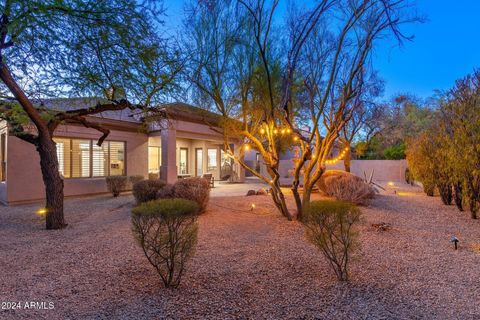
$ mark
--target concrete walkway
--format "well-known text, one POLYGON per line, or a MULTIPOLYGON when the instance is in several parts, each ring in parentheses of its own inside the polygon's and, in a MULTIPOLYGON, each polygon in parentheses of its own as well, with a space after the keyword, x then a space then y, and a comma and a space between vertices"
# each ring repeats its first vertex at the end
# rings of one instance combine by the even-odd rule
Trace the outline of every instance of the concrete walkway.
POLYGON ((250 178, 246 178, 246 183, 237 183, 215 182, 215 187, 211 190, 210 197, 218 197, 239 196, 245 196, 249 190, 257 190, 262 188, 267 189, 269 186, 257 178, 250 178))

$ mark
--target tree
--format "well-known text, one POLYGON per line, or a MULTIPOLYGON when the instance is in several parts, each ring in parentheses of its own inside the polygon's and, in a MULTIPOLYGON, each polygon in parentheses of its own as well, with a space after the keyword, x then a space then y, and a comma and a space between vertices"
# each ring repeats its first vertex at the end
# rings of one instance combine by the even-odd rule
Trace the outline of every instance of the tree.
POLYGON ((305 107, 310 117, 312 128, 307 134, 298 129, 291 108, 290 99, 284 99, 285 120, 298 138, 301 151, 301 156, 295 167, 292 191, 296 201, 298 216, 301 220, 302 211, 308 207, 312 190, 317 182, 325 171, 325 163, 331 152, 334 143, 347 123, 352 119, 355 109, 354 99, 360 95, 367 74, 368 60, 375 42, 380 38, 392 33, 400 41, 406 38, 399 29, 401 23, 417 21, 417 17, 408 17, 409 3, 405 1, 364 1, 360 2, 339 2, 334 20, 315 26, 320 29, 307 40, 305 58, 301 72, 304 78, 304 86, 308 103, 305 107), (328 37, 323 37, 324 33, 321 28, 330 25, 339 26, 339 32, 328 37), (299 193, 300 177, 303 176, 303 193, 301 198, 299 193), (319 46, 325 50, 318 50, 318 44, 328 40, 326 45, 319 46))
POLYGON ((89 116, 110 110, 120 110, 151 102, 172 82, 172 78, 179 70, 175 61, 167 57, 165 42, 154 33, 154 17, 161 12, 162 8, 152 1, 144 1, 142 5, 133 0, 111 0, 107 1, 79 0, 66 1, 48 0, 4 0, 1 6, 0 31, 0 78, 3 84, 4 99, 0 107, 0 117, 9 121, 10 133, 34 145, 39 154, 41 168, 46 194, 46 229, 59 229, 66 226, 63 211, 63 181, 58 169, 58 161, 53 136, 58 125, 62 123, 75 123, 98 130, 102 135, 97 142, 99 146, 108 137, 109 130, 90 120, 89 116), (65 111, 50 110, 42 106, 42 100, 51 97, 83 97, 102 97, 94 107, 65 111), (27 123, 33 124, 33 128, 27 128, 27 123))
POLYGON ((446 100, 441 109, 444 118, 450 130, 450 137, 449 159, 452 166, 455 183, 454 185, 457 190, 459 189, 465 199, 468 203, 472 218, 476 219, 479 206, 480 196, 480 170, 478 165, 480 162, 480 151, 478 146, 480 145, 480 71, 476 71, 472 74, 468 75, 464 78, 457 81, 455 85, 447 94, 446 100), (458 183, 461 181, 461 188, 458 183))
POLYGON ((352 106, 353 111, 351 119, 345 125, 341 131, 339 139, 344 150, 346 150, 345 155, 343 159, 345 171, 350 172, 351 166, 352 144, 356 138, 363 137, 367 141, 371 140, 371 136, 379 132, 379 128, 377 124, 382 114, 380 105, 375 100, 379 97, 383 90, 383 82, 373 73, 362 87, 358 95, 353 99, 352 106))

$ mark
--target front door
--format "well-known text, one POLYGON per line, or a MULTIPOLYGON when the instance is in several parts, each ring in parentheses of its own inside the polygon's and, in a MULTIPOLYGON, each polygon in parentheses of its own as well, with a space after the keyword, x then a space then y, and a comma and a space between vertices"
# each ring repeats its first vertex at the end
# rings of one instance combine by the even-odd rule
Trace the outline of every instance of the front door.
POLYGON ((202 176, 203 174, 203 149, 201 148, 196 148, 195 157, 195 172, 196 176, 202 176))

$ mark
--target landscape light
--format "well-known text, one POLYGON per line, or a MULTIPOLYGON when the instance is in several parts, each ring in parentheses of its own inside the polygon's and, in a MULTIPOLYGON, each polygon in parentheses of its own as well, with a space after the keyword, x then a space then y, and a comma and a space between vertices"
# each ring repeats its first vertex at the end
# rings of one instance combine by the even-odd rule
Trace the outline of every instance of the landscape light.
POLYGON ((265 133, 265 129, 261 128, 260 131, 261 134, 264 134, 265 133))
POLYGON ((251 205, 251 211, 253 211, 253 210, 256 206, 253 202, 251 205))
POLYGON ((45 217, 47 213, 47 209, 45 208, 40 208, 42 209, 38 209, 36 212, 37 215, 41 217, 45 217))
POLYGON ((459 240, 456 236, 452 236, 451 240, 450 241, 454 243, 455 250, 457 250, 457 245, 459 241, 459 240))
POLYGON ((250 148, 251 147, 247 144, 244 146, 245 150, 249 150, 250 148))

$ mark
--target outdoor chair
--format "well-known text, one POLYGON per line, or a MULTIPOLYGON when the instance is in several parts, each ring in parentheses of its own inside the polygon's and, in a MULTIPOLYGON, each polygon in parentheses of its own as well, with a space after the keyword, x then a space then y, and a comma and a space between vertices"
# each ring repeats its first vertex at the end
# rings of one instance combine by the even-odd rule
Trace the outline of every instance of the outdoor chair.
POLYGON ((209 184, 211 188, 214 188, 214 178, 212 174, 203 174, 202 177, 203 178, 207 180, 208 182, 209 180, 209 184))

